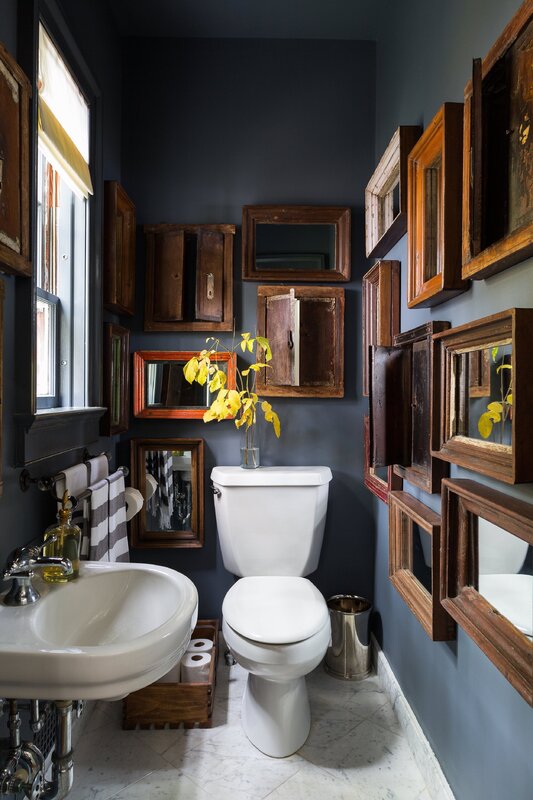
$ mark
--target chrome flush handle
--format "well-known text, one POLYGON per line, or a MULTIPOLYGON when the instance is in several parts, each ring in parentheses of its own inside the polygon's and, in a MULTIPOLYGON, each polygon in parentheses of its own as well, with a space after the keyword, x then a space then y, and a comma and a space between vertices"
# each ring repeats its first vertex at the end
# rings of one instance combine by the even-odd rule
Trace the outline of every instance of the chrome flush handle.
POLYGON ((218 498, 222 497, 221 496, 221 492, 219 488, 215 486, 213 482, 211 480, 210 486, 212 493, 218 498))

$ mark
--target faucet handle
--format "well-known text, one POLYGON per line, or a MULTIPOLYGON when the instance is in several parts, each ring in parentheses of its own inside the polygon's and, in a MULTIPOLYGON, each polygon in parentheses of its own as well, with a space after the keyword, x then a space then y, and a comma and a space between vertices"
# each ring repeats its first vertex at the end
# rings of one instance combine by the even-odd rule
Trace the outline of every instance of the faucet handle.
POLYGON ((32 568, 35 564, 35 562, 41 555, 45 545, 56 542, 58 537, 54 534, 38 544, 25 546, 16 549, 11 552, 6 561, 6 565, 2 577, 3 580, 7 580, 17 575, 29 577, 33 576, 32 568))

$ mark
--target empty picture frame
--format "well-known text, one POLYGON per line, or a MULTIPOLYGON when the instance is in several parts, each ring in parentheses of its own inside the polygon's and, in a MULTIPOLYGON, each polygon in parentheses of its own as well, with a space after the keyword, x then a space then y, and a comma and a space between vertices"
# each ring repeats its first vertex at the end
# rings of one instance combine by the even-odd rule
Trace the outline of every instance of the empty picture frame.
POLYGON ((369 396, 369 363, 371 346, 391 346, 394 335, 400 331, 400 261, 378 261, 362 278, 362 330, 363 352, 363 396, 369 396))
POLYGON ((386 467, 376 468, 372 467, 370 460, 371 447, 369 418, 366 414, 364 417, 364 485, 377 497, 384 502, 388 504, 389 495, 392 490, 400 490, 402 487, 402 481, 400 477, 395 474, 392 467, 386 467))
POLYGON ((533 172, 531 154, 531 124, 533 117, 533 98, 530 88, 530 77, 533 66, 533 3, 524 1, 484 59, 474 60, 472 80, 465 87, 463 179, 463 208, 462 273, 464 278, 482 279, 524 260, 533 254, 533 172))
POLYGON ((441 542, 441 516, 405 491, 392 491, 389 495, 389 579, 423 627, 429 637, 434 641, 443 641, 455 638, 455 626, 452 619, 440 603, 441 542))
POLYGON ((111 436, 128 430, 129 424, 130 396, 130 387, 129 330, 113 323, 106 323, 104 330, 103 357, 103 398, 106 411, 100 421, 100 434, 107 436, 111 436))
POLYGON ((528 703, 533 707, 533 506, 472 480, 443 480, 442 495, 443 539, 442 543, 441 602, 448 613, 474 641, 528 703))
POLYGON ((508 483, 528 482, 533 480, 533 373, 531 357, 531 343, 533 339, 533 309, 512 309, 434 334, 435 346, 440 349, 439 357, 442 369, 439 443, 432 453, 440 458, 508 483), (490 395, 474 396, 471 392, 470 364, 474 363, 474 373, 479 374, 479 355, 490 363, 490 395))
POLYGON ((422 133, 421 126, 400 126, 395 132, 366 187, 365 194, 365 227, 366 257, 380 258, 386 255, 392 247, 407 232, 407 156, 422 133))
MULTIPOLYGON (((134 417, 154 419, 201 419, 215 397, 210 393, 207 381, 203 386, 196 382, 189 384, 184 375, 183 368, 190 359, 198 356, 198 351, 138 351, 133 354, 134 372, 133 401, 134 417)), ((220 352, 211 355, 210 359, 218 368, 226 373, 227 379, 225 389, 236 389, 236 353, 220 352)))
POLYGON ((29 161, 30 155, 30 134, 29 125, 31 86, 27 77, 14 59, 0 43, 0 246, 0 270, 15 275, 30 276, 32 271, 30 256, 30 205, 29 201, 30 183, 29 161))
POLYGON ((408 269, 407 292, 408 307, 433 306, 443 302, 465 291, 470 284, 462 278, 460 261, 461 257, 461 205, 463 104, 445 102, 408 155, 408 269))

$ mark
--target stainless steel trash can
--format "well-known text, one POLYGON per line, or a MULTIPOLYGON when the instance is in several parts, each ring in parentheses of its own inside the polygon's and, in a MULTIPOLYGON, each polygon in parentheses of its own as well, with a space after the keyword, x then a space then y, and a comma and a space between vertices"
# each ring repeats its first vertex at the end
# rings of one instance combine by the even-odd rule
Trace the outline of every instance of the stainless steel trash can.
POLYGON ((325 657, 325 668, 328 673, 336 677, 348 680, 360 680, 368 676, 371 670, 370 663, 370 655, 369 622, 372 606, 369 600, 355 595, 335 595, 327 601, 330 615, 332 634, 332 640, 325 657))

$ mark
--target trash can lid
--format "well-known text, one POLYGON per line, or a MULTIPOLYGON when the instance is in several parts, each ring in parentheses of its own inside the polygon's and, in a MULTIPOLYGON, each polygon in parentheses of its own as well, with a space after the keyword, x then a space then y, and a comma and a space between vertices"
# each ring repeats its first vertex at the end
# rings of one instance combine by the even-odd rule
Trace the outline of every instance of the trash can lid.
POLYGON ((240 635, 253 641, 272 644, 285 644, 298 642, 309 638, 319 631, 329 621, 329 613, 324 598, 317 588, 306 578, 285 576, 252 576, 239 579, 224 597, 222 612, 226 623, 240 635))

